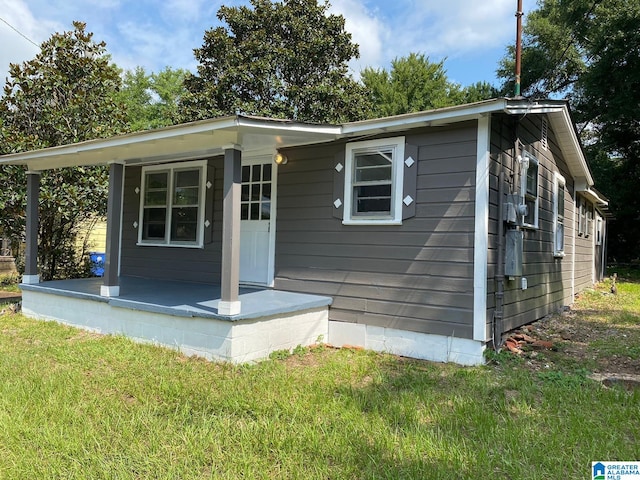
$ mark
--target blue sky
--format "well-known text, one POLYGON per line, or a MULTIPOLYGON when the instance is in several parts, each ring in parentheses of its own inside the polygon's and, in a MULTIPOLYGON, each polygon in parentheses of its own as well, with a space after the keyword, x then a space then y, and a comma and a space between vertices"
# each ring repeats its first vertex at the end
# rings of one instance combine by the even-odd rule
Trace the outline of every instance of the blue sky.
MULTIPOLYGON (((466 86, 481 80, 496 84, 495 71, 499 60, 504 54, 506 45, 515 41, 515 15, 518 0, 331 0, 331 11, 346 16, 346 27, 360 47, 361 58, 351 63, 351 70, 356 78, 364 67, 389 68, 391 60, 415 52, 424 53, 434 62, 446 58, 445 67, 450 79, 466 86)), ((0 0, 0 18, 38 44, 57 31, 70 30, 72 20, 84 21, 96 40, 104 40, 113 59, 121 68, 130 69, 142 65, 148 72, 158 71, 165 67, 196 69, 193 48, 201 46, 204 30, 220 25, 215 15, 220 5, 247 5, 247 0, 0 0)), ((6 78, 9 62, 20 62, 33 58, 38 49, 0 20, 0 80, 6 78)), ((536 7, 535 0, 524 0, 525 13, 536 7)))

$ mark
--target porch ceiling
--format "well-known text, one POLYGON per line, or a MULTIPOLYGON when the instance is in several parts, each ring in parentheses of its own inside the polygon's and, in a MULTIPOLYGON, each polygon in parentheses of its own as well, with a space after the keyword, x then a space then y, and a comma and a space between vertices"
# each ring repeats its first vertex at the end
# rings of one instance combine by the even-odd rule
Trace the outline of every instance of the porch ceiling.
POLYGON ((0 157, 0 163, 12 165, 24 165, 35 171, 64 167, 87 165, 102 165, 115 162, 129 164, 156 163, 223 154, 224 149, 236 144, 246 153, 253 152, 267 154, 274 153, 279 148, 329 141, 337 137, 340 132, 340 127, 324 125, 306 124, 288 121, 239 116, 231 116, 118 136, 110 138, 93 140, 35 151, 13 154, 0 157))

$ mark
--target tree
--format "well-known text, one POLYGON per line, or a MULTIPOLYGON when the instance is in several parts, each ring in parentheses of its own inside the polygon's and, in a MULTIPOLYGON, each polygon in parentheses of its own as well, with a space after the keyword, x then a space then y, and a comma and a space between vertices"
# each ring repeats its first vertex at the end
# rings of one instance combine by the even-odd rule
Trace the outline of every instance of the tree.
POLYGON ((485 81, 480 81, 463 88, 462 93, 462 103, 471 103, 491 99, 500 96, 500 92, 497 88, 485 81))
POLYGON ((158 73, 147 74, 142 67, 138 67, 134 70, 125 72, 123 79, 123 86, 118 95, 118 99, 126 108, 127 122, 131 131, 137 131, 163 127, 177 123, 178 115, 178 103, 185 92, 184 81, 187 71, 182 69, 174 69, 167 67, 158 73))
MULTIPOLYGON (((640 250, 640 205, 636 193, 640 168, 640 117, 637 112, 640 100, 640 28, 640 2, 636 0, 542 0, 539 9, 528 13, 524 30, 522 64, 522 90, 524 95, 536 97, 567 94, 588 146, 587 152, 596 183, 611 200, 611 208, 616 218, 610 229, 610 257, 620 260, 630 260, 638 257, 640 250)), ((502 61, 498 73, 505 81, 504 88, 511 88, 512 49, 502 61)))
MULTIPOLYGON (((84 23, 73 22, 74 30, 55 34, 41 45, 41 50, 34 59, 20 64, 11 64, 3 96, 0 100, 0 153, 10 153, 56 146, 112 135, 124 131, 126 126, 121 106, 115 100, 121 81, 118 68, 111 63, 103 42, 95 43, 92 33, 86 32, 84 23)), ((82 270, 82 259, 76 255, 75 239, 83 222, 97 214, 104 214, 108 179, 105 168, 62 168, 43 172, 41 182, 38 262, 44 279, 75 275, 82 270)), ((0 173, 0 208, 3 212, 0 223, 5 234, 19 240, 24 235, 25 173, 23 167, 4 167, 0 173)))
POLYGON ((205 31, 203 47, 194 50, 198 65, 198 74, 188 74, 185 80, 187 93, 181 100, 181 120, 192 120, 239 113, 314 122, 340 122, 365 118, 368 106, 363 87, 348 74, 348 61, 359 56, 358 47, 344 29, 345 19, 339 15, 328 14, 329 5, 326 0, 320 3, 315 0, 285 0, 281 3, 268 0, 250 0, 251 6, 233 7, 221 7, 216 16, 228 25, 205 31))
POLYGON ((443 61, 436 63, 432 62, 423 54, 412 53, 407 57, 397 58, 392 61, 391 70, 366 68, 360 74, 365 87, 369 90, 373 106, 372 110, 373 116, 389 116, 438 108, 482 100, 495 96, 495 89, 485 82, 480 82, 469 87, 463 88, 459 85, 448 80, 443 61))
MULTIPOLYGON (((572 27, 580 23, 580 18, 586 14, 587 4, 592 5, 592 0, 553 0, 541 2, 539 10, 532 10, 526 17, 526 21, 523 28, 521 72, 521 91, 524 96, 543 98, 553 94, 563 95, 569 92, 572 86, 584 70, 584 60, 581 46, 574 38, 578 34, 572 27)), ((499 78, 504 79, 502 90, 504 95, 512 95, 514 90, 515 49, 512 45, 507 48, 507 55, 501 59, 497 72, 499 78)))

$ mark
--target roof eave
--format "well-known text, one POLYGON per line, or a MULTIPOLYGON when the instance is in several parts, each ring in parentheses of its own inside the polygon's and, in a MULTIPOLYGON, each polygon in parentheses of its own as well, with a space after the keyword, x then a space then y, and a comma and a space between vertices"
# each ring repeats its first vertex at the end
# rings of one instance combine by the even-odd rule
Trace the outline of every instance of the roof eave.
POLYGON ((95 139, 73 144, 26 152, 11 154, 0 157, 0 164, 9 165, 25 165, 31 170, 42 170, 59 167, 106 164, 111 162, 138 163, 166 161, 170 159, 179 160, 221 154, 224 148, 232 144, 242 146, 244 135, 263 138, 271 137, 274 148, 311 144, 336 139, 341 131, 340 126, 310 124, 272 119, 266 119, 236 115, 121 135, 104 139, 95 139), (177 140, 181 140, 188 146, 184 148, 177 146, 166 151, 163 147, 173 146, 177 140), (192 145, 193 140, 197 141, 197 146, 192 145))
POLYGON ((592 186, 594 181, 583 151, 581 143, 570 114, 567 102, 563 100, 546 100, 534 101, 515 99, 509 101, 506 112, 512 115, 546 114, 551 122, 552 129, 555 133, 571 174, 575 178, 584 178, 588 186, 592 186))
POLYGON ((393 132, 409 128, 418 128, 422 126, 434 126, 476 119, 484 115, 504 110, 507 104, 507 98, 498 98, 470 104, 442 108, 428 111, 404 114, 395 116, 348 123, 342 126, 342 132, 344 136, 352 136, 393 132))

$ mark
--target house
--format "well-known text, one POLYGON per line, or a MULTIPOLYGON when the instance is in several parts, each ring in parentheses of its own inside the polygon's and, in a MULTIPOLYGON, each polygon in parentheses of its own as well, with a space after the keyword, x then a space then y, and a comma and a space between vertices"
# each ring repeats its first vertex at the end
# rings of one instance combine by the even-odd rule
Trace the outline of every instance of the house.
POLYGON ((176 347, 187 353, 243 362, 268 356, 270 351, 323 340, 333 345, 354 345, 413 357, 466 364, 482 364, 484 349, 507 331, 571 304, 574 295, 604 276, 607 201, 597 194, 565 101, 500 98, 461 106, 338 125, 319 125, 238 115, 1 157, 0 164, 21 164, 28 168, 27 253, 22 289, 24 314, 176 347), (40 282, 36 265, 39 171, 79 165, 110 165, 105 273, 103 278, 40 282))

